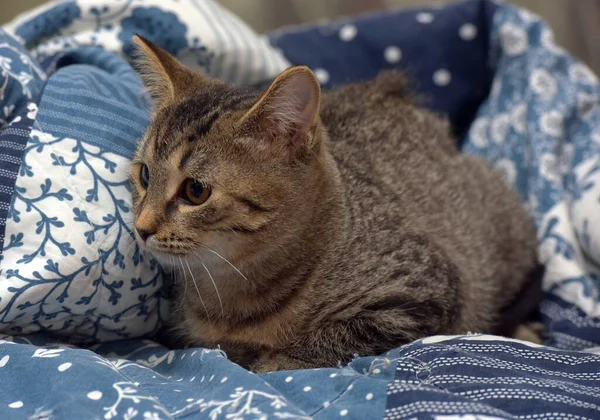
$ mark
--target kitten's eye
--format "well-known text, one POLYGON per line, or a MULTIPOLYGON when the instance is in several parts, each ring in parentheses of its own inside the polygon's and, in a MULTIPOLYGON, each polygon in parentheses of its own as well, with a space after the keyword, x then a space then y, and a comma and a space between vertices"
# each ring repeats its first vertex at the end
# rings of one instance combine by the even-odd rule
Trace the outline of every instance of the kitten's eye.
POLYGON ((142 187, 146 189, 148 187, 150 180, 150 175, 148 166, 144 164, 141 168, 140 175, 140 180, 142 187))
POLYGON ((209 186, 203 184, 192 179, 188 179, 184 182, 182 194, 182 198, 189 202, 190 204, 195 205, 200 205, 207 201, 211 194, 211 190, 209 186))

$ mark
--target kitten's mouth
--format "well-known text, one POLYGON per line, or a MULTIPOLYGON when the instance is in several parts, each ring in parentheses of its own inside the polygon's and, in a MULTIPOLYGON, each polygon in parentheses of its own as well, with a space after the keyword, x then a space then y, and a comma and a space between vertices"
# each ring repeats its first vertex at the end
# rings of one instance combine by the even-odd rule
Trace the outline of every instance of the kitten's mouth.
POLYGON ((172 250, 168 250, 153 248, 151 248, 143 244, 142 245, 143 249, 148 253, 152 255, 163 267, 169 267, 178 265, 180 259, 187 259, 192 258, 193 254, 189 252, 173 252, 172 250))
POLYGON ((189 257, 193 255, 193 249, 189 249, 185 247, 178 246, 171 243, 159 240, 153 235, 148 237, 144 242, 136 232, 136 242, 143 250, 153 255, 161 264, 161 265, 173 263, 173 259, 180 258, 189 257))

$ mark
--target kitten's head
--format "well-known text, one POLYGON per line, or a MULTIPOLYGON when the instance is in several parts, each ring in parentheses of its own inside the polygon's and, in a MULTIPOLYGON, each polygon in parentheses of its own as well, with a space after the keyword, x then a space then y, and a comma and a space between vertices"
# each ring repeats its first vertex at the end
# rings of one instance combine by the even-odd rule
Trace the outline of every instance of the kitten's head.
POLYGON ((320 158, 324 134, 319 118, 320 86, 313 73, 307 67, 296 67, 283 72, 264 93, 232 87, 189 70, 165 51, 141 37, 135 37, 139 53, 138 68, 154 103, 152 121, 138 148, 130 173, 136 236, 143 246, 153 252, 163 264, 174 263, 174 257, 186 258, 191 264, 205 249, 212 249, 238 260, 260 252, 266 248, 279 246, 283 240, 292 238, 301 231, 312 215, 324 169, 320 158))

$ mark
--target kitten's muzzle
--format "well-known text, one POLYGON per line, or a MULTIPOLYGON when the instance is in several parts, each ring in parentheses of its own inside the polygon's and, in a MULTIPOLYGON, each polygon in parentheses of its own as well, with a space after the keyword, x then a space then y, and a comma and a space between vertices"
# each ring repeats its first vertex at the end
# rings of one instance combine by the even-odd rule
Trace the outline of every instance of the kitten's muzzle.
POLYGON ((156 230, 150 229, 146 229, 138 227, 136 227, 136 230, 141 240, 145 243, 150 236, 156 233, 156 230))

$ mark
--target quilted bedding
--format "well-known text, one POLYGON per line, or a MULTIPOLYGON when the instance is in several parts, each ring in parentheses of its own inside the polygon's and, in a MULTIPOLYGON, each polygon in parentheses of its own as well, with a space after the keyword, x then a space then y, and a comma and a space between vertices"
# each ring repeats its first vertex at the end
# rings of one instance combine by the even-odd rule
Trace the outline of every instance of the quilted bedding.
POLYGON ((242 419, 375 418, 496 419, 600 419, 600 135, 599 84, 595 74, 554 44, 551 31, 536 15, 488 0, 473 0, 449 6, 348 18, 313 26, 283 29, 264 38, 252 35, 240 21, 209 0, 167 2, 103 0, 52 3, 17 20, 0 31, 0 247, 0 331, 0 419, 170 419, 179 418, 242 419), (202 70, 235 83, 256 84, 267 81, 289 63, 310 65, 325 89, 350 81, 371 79, 382 68, 406 69, 430 108, 449 117, 465 152, 484 156, 517 188, 539 226, 539 257, 547 267, 544 283, 545 296, 540 312, 547 329, 546 347, 489 336, 429 337, 377 357, 358 357, 346 367, 253 375, 229 361, 221 350, 199 349, 171 350, 145 338, 158 329, 165 317, 168 291, 160 268, 126 239, 130 225, 126 177, 127 163, 149 117, 139 79, 127 62, 131 52, 127 40, 134 31, 144 34, 202 70), (212 15, 198 24, 203 13, 212 15))

